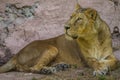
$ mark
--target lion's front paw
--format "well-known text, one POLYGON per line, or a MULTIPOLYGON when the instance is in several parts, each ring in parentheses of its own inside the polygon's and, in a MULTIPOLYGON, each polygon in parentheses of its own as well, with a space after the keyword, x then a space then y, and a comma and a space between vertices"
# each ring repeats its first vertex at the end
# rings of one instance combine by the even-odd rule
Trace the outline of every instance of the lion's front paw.
POLYGON ((31 67, 30 70, 32 72, 38 72, 40 70, 37 68, 31 67))
POLYGON ((70 68, 71 66, 72 65, 62 62, 60 63, 59 63, 53 66, 54 67, 55 67, 57 71, 64 71, 70 68))
POLYGON ((101 67, 99 68, 94 70, 93 73, 94 76, 101 75, 106 75, 108 72, 108 67, 101 67))
POLYGON ((39 72, 39 73, 44 74, 49 74, 56 73, 56 68, 54 67, 46 67, 42 68, 39 72))

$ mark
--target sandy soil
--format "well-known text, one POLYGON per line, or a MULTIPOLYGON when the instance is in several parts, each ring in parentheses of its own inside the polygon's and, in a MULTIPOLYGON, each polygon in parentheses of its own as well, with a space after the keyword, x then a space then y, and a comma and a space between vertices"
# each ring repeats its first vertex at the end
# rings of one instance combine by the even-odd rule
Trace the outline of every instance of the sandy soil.
POLYGON ((0 74, 0 80, 120 80, 120 74, 119 76, 120 72, 120 67, 117 69, 113 71, 109 72, 110 73, 105 76, 96 76, 96 77, 92 75, 92 69, 88 68, 79 68, 75 67, 73 68, 72 68, 68 70, 59 72, 55 74, 48 75, 36 74, 31 73, 17 72, 11 72, 0 74))

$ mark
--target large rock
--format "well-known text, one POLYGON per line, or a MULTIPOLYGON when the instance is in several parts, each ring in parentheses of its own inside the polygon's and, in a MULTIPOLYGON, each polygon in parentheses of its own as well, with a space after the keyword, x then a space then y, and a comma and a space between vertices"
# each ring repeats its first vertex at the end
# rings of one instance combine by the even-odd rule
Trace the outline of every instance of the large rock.
MULTIPOLYGON (((39 5, 40 4, 36 10, 35 11, 35 17, 31 19, 25 19, 21 18, 15 21, 11 24, 7 25, 8 27, 6 28, 5 29, 3 25, 0 25, 0 38, 1 42, 5 44, 6 47, 10 49, 13 54, 15 54, 22 48, 27 44, 34 40, 51 38, 64 33, 64 26, 65 22, 69 19, 70 14, 74 11, 74 7, 76 3, 76 0, 0 0, 0 10, 1 14, 4 14, 5 7, 6 3, 10 3, 14 4, 15 3, 20 3, 15 5, 21 6, 28 5, 34 5, 32 4, 36 1, 39 1, 39 5)), ((120 26, 119 22, 120 20, 120 5, 120 1, 108 0, 78 0, 81 6, 84 7, 90 7, 96 9, 102 18, 104 20, 105 20, 112 30, 114 26, 120 26), (118 4, 116 3, 119 2, 118 4)), ((1 55, 3 51, 1 49, 1 55)))

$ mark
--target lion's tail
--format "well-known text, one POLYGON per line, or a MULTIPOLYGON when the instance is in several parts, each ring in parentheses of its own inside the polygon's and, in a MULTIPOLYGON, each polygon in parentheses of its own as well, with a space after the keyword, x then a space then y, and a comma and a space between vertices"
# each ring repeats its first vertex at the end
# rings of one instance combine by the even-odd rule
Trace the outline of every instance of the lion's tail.
POLYGON ((0 67, 0 73, 3 73, 11 70, 15 68, 15 63, 16 65, 15 58, 14 56, 12 59, 11 59, 5 64, 0 67))

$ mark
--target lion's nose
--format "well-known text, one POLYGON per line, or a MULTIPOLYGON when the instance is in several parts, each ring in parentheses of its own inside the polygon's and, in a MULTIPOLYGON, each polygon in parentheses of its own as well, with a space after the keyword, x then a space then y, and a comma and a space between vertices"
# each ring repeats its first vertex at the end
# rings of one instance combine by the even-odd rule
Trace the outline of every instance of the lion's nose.
POLYGON ((64 26, 66 30, 70 29, 70 27, 66 25, 67 26, 64 26))

